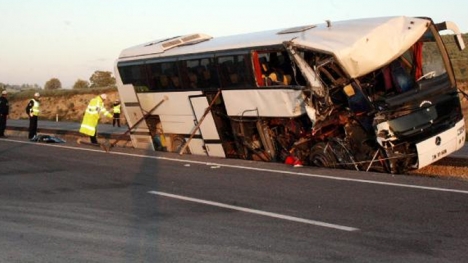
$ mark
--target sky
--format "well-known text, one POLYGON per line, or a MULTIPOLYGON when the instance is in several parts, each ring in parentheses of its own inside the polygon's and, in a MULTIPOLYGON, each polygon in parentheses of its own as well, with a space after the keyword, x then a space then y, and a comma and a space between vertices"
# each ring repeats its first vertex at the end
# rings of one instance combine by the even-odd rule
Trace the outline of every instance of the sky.
POLYGON ((114 63, 123 49, 150 41, 180 35, 196 33, 204 33, 214 37, 297 26, 322 23, 326 20, 337 21, 359 18, 389 16, 422 16, 431 17, 435 22, 452 21, 458 25, 462 33, 468 33, 468 1, 456 0, 393 0, 389 1, 365 0, 197 0, 85 0, 76 1, 56 0, 0 0, 0 83, 15 85, 36 84, 43 87, 48 80, 55 78, 60 80, 63 88, 71 88, 78 79, 89 81, 92 74, 97 70, 114 72, 114 63))

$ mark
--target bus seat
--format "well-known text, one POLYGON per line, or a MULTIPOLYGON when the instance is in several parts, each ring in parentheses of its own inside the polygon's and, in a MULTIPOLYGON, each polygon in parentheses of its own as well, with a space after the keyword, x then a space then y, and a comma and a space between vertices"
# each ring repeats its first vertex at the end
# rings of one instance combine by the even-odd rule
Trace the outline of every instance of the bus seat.
POLYGON ((286 74, 284 75, 285 85, 291 85, 292 80, 292 76, 288 74, 286 74))
POLYGON ((372 111, 371 110, 369 103, 361 89, 354 83, 351 83, 343 88, 343 91, 346 95, 348 99, 348 103, 351 110, 353 112, 356 114, 361 114, 372 111))
POLYGON ((282 73, 274 71, 268 75, 268 77, 271 81, 271 84, 276 85, 289 85, 289 84, 291 80, 291 76, 288 75, 280 74, 282 73), (289 76, 289 80, 288 77, 288 76, 289 76))
POLYGON ((276 83, 276 84, 280 82, 281 82, 278 78, 278 76, 276 72, 273 72, 268 75, 268 76, 272 82, 272 83, 276 83))
POLYGON ((397 91, 401 93, 405 92, 409 90, 413 87, 413 81, 410 74, 407 72, 402 63, 399 59, 391 63, 390 65, 393 83, 397 91))

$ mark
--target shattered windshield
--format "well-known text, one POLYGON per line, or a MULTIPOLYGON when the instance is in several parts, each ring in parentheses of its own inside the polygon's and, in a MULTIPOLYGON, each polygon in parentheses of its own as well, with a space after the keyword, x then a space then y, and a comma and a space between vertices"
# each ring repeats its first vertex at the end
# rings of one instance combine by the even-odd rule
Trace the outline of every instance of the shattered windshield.
POLYGON ((447 73, 442 52, 430 28, 424 35, 399 57, 388 64, 377 70, 358 79, 364 92, 368 94, 370 100, 380 105, 384 105, 392 107, 409 100, 407 92, 413 92, 426 89, 440 85, 444 86, 447 80, 447 73))

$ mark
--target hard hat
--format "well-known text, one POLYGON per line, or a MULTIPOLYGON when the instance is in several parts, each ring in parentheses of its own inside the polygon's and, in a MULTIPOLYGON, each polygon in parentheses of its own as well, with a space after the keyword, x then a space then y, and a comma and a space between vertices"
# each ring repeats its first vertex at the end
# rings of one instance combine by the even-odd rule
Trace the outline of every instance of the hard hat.
POLYGON ((6 89, 5 91, 4 89, 2 92, 2 95, 6 95, 7 93, 6 89))
POLYGON ((34 95, 34 97, 40 97, 40 94, 36 92, 34 95))
POLYGON ((100 97, 104 100, 108 99, 107 98, 107 95, 103 93, 103 94, 100 95, 100 97))

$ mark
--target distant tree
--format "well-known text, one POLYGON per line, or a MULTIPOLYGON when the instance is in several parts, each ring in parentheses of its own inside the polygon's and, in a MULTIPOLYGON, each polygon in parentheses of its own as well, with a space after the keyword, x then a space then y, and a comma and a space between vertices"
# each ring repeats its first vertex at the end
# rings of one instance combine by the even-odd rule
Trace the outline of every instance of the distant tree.
POLYGON ((73 86, 73 89, 88 89, 90 86, 88 81, 84 80, 78 79, 73 86))
POLYGON ((44 89, 47 90, 54 90, 61 89, 62 87, 62 85, 59 79, 55 78, 53 78, 51 79, 45 83, 44 89))
POLYGON ((37 90, 42 88, 37 84, 23 84, 19 87, 21 91, 22 90, 32 90, 30 89, 37 90))
POLYGON ((110 86, 115 85, 116 81, 114 77, 112 77, 112 73, 108 71, 95 71, 93 75, 90 78, 91 88, 98 87, 106 87, 110 86))

